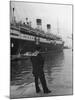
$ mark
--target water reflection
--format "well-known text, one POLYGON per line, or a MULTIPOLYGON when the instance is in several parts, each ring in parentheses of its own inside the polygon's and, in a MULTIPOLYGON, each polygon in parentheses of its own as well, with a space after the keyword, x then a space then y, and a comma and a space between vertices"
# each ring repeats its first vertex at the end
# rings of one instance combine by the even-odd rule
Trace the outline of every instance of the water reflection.
MULTIPOLYGON (((43 54, 43 56, 45 59, 44 70, 47 81, 48 79, 48 85, 49 83, 51 84, 55 84, 61 86, 61 85, 68 86, 66 85, 71 86, 72 86, 72 51, 70 50, 65 50, 63 51, 58 53, 52 52, 48 52, 50 53, 43 54)), ((30 59, 26 59, 28 60, 23 60, 15 61, 11 62, 11 83, 14 84, 21 84, 34 81, 32 74, 32 65, 30 59)))
POLYGON ((52 54, 52 52, 45 55, 45 65, 44 65, 46 77, 48 79, 48 83, 49 81, 51 84, 51 80, 52 82, 55 77, 52 77, 53 72, 54 73, 56 77, 58 73, 61 72, 63 66, 64 56, 64 52, 63 51, 58 53, 53 52, 52 54))

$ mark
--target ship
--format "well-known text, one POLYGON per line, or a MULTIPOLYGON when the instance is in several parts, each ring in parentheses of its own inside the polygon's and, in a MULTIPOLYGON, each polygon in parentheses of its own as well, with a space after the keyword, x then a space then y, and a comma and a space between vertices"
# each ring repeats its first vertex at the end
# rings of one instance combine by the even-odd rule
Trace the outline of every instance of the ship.
MULTIPOLYGON (((38 17, 36 20, 37 28, 33 28, 31 25, 31 22, 28 22, 28 18, 26 18, 27 21, 23 23, 21 21, 19 22, 18 23, 13 15, 13 21, 11 22, 10 23, 10 51, 11 55, 15 55, 24 54, 29 52, 33 52, 34 51, 36 46, 40 46, 41 48, 41 52, 47 52, 54 51, 58 52, 63 50, 64 44, 64 42, 61 37, 58 36, 51 33, 50 34, 51 24, 48 24, 46 25, 48 32, 43 31, 41 25, 42 27, 42 19, 38 19, 38 17)), ((14 14, 15 7, 14 9, 13 7, 13 14, 14 14)))

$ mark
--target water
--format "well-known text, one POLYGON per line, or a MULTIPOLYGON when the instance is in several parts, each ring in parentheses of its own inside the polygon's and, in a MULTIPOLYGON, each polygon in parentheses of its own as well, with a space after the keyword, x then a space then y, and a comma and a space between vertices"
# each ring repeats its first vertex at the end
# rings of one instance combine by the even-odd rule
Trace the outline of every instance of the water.
MULTIPOLYGON (((63 52, 56 53, 52 52, 51 52, 47 54, 43 54, 43 55, 45 59, 44 69, 46 80, 48 85, 51 84, 54 86, 56 86, 57 89, 57 87, 61 88, 59 87, 66 88, 72 88, 72 50, 70 49, 64 49, 63 52)), ((11 85, 17 85, 26 83, 28 84, 34 81, 34 78, 32 74, 32 65, 30 59, 26 59, 28 60, 24 60, 12 61, 11 64, 11 85)))

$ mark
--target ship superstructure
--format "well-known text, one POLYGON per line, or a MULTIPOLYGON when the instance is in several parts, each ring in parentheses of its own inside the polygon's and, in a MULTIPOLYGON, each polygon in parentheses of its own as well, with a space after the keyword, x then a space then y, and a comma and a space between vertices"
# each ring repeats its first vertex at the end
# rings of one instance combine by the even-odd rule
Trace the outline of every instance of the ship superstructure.
MULTIPOLYGON (((64 42, 61 38, 57 36, 52 34, 51 32, 50 34, 51 25, 49 24, 47 24, 47 32, 45 32, 43 31, 41 25, 42 27, 42 20, 40 19, 36 19, 37 26, 36 30, 35 28, 32 28, 31 23, 32 22, 28 22, 28 18, 26 18, 27 22, 26 23, 24 22, 25 23, 17 22, 15 19, 15 17, 13 17, 13 20, 10 24, 10 30, 11 46, 11 55, 15 55, 20 53, 24 54, 23 53, 31 51, 34 51, 36 45, 40 45, 41 47, 41 51, 47 52, 52 50, 55 51, 61 51, 63 48, 64 42)), ((13 14, 14 12, 14 7, 13 9, 13 14)))

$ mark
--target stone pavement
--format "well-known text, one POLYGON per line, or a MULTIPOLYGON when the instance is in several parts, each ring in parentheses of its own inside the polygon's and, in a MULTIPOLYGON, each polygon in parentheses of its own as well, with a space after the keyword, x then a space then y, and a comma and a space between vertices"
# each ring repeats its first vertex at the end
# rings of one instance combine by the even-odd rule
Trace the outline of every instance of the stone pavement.
POLYGON ((36 97, 40 97, 53 96, 59 96, 63 95, 61 96, 66 95, 72 95, 72 87, 68 86, 64 86, 63 84, 59 85, 58 83, 58 85, 54 84, 49 84, 48 87, 52 92, 48 94, 44 94, 42 88, 40 84, 41 92, 40 93, 36 93, 35 89, 35 85, 33 81, 32 83, 28 84, 26 83, 22 85, 16 85, 10 86, 10 98, 12 99, 23 98, 27 97, 25 98, 36 97))

